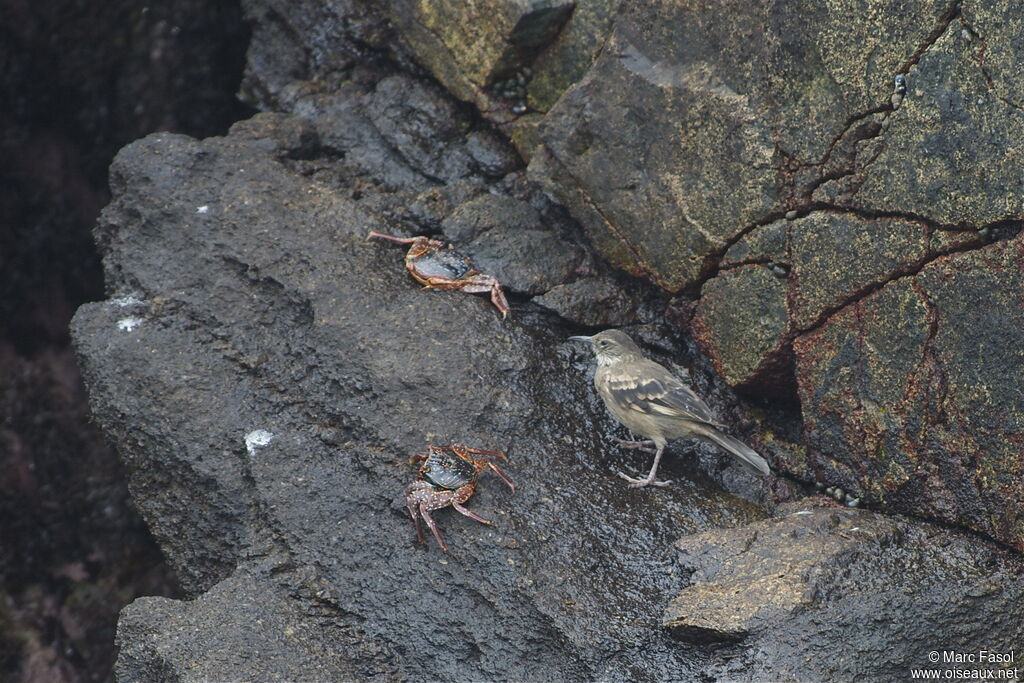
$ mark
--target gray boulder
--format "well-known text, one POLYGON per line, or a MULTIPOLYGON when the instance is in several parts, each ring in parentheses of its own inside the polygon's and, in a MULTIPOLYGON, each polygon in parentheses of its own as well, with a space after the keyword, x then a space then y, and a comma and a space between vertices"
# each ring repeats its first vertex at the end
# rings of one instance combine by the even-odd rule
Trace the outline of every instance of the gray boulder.
MULTIPOLYGON (((80 308, 72 326, 95 416, 121 453, 136 502, 191 596, 213 592, 185 610, 165 602, 141 603, 127 613, 122 628, 122 679, 145 678, 159 656, 181 672, 201 641, 183 642, 172 623, 214 624, 226 601, 265 601, 267 572, 256 565, 270 549, 323 579, 323 613, 313 618, 302 594, 272 598, 304 618, 295 644, 267 651, 271 660, 318 650, 319 624, 364 634, 382 647, 389 670, 414 678, 594 678, 613 670, 690 672, 703 655, 673 645, 651 606, 666 603, 678 584, 666 565, 677 534, 759 519, 764 511, 670 465, 680 481, 671 491, 631 491, 613 473, 644 466, 609 443, 612 427, 588 384, 589 358, 564 339, 572 332, 551 315, 519 305, 505 322, 485 297, 422 289, 404 272, 401 247, 365 240, 369 230, 388 228, 382 219, 328 184, 297 172, 286 143, 301 144, 288 117, 261 116, 227 137, 198 141, 179 135, 155 134, 122 150, 111 171, 115 197, 98 227, 112 299, 80 308), (468 506, 496 524, 487 527, 447 510, 435 513, 453 553, 417 545, 402 493, 416 472, 407 459, 428 444, 456 441, 507 451, 516 494, 485 475, 468 506), (267 135, 253 140, 254 124, 267 135)), ((362 666, 361 654, 281 668, 269 660, 245 670, 257 678, 321 676, 362 666)), ((213 678, 236 678, 233 656, 213 655, 198 671, 213 678)), ((222 632, 217 650, 227 653, 242 636, 222 632)))

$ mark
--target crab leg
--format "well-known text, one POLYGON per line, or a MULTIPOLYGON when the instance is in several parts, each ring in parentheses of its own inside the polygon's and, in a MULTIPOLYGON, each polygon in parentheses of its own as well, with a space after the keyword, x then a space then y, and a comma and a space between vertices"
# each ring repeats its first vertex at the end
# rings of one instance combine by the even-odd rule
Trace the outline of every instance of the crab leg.
POLYGON ((448 553, 448 548, 444 541, 436 524, 430 515, 428 506, 425 502, 421 502, 419 506, 419 511, 427 525, 432 532, 438 543, 444 552, 448 553))
POLYGON ((377 232, 372 230, 368 235, 368 239, 373 238, 382 239, 402 244, 411 244, 417 241, 420 237, 404 238, 400 237, 377 232))
POLYGON ((483 275, 464 281, 469 283, 462 286, 463 290, 469 293, 490 293, 491 302, 502 314, 504 319, 510 311, 510 308, 500 283, 492 276, 483 275))
POLYGON ((462 514, 474 520, 484 524, 493 526, 492 522, 481 517, 467 508, 464 507, 458 503, 453 502, 452 507, 462 514))
POLYGON ((491 295, 490 297, 493 305, 499 309, 503 316, 503 318, 507 318, 507 316, 510 311, 509 305, 504 295, 501 285, 496 283, 491 289, 491 295))
POLYGON ((514 484, 508 476, 497 466, 492 462, 487 461, 487 467, 494 471, 512 490, 514 492, 515 488, 514 484))
POLYGON ((426 543, 426 540, 422 531, 418 513, 412 502, 407 500, 406 504, 415 526, 419 543, 426 543))
POLYGON ((374 238, 386 240, 401 244, 426 244, 432 247, 440 248, 444 246, 443 242, 431 239, 425 236, 418 236, 407 238, 371 231, 367 237, 369 239, 374 238))
POLYGON ((481 455, 496 457, 507 460, 507 457, 505 453, 500 451, 494 451, 481 449, 471 448, 462 444, 453 444, 449 449, 453 450, 460 449, 468 454, 481 455))

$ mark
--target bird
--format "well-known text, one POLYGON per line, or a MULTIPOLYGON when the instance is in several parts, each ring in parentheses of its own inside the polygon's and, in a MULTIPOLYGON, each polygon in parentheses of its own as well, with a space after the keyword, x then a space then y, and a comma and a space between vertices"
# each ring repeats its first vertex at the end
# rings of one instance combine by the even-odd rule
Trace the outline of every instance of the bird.
POLYGON ((770 474, 770 467, 764 458, 740 441, 724 433, 725 426, 715 420, 709 407, 695 392, 663 366, 647 358, 633 340, 622 331, 613 329, 590 336, 572 336, 569 340, 589 342, 597 360, 597 368, 594 378, 595 388, 614 418, 632 432, 647 437, 645 441, 615 440, 619 446, 654 453, 654 461, 647 478, 633 478, 622 472, 617 473, 634 488, 669 485, 670 481, 660 481, 655 478, 662 454, 669 441, 677 438, 691 437, 716 445, 735 456, 746 465, 765 476, 770 474))

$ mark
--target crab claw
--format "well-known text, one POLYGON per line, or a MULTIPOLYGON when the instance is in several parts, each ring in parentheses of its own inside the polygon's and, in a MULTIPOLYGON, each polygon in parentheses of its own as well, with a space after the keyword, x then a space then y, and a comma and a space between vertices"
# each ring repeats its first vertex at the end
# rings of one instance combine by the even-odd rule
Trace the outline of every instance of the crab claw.
POLYGON ((505 296, 501 285, 496 282, 495 283, 491 290, 491 302, 498 308, 502 315, 503 319, 507 319, 510 309, 508 302, 505 296))

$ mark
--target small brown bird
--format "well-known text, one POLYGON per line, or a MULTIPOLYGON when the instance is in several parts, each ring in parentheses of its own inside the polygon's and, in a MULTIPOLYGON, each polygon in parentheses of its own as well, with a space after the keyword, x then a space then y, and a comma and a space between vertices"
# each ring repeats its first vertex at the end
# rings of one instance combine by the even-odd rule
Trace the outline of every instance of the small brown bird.
POLYGON ((666 486, 670 481, 656 481, 655 476, 663 451, 669 440, 685 437, 697 438, 723 448, 763 475, 770 474, 770 469, 765 459, 743 443, 721 431, 725 427, 714 420, 708 406, 687 386, 661 365, 644 357, 640 349, 629 336, 618 330, 607 330, 593 336, 575 336, 568 339, 591 342, 598 364, 594 380, 595 387, 612 415, 629 430, 648 438, 648 442, 616 440, 619 446, 655 453, 654 463, 646 479, 637 479, 618 473, 631 487, 666 486))

